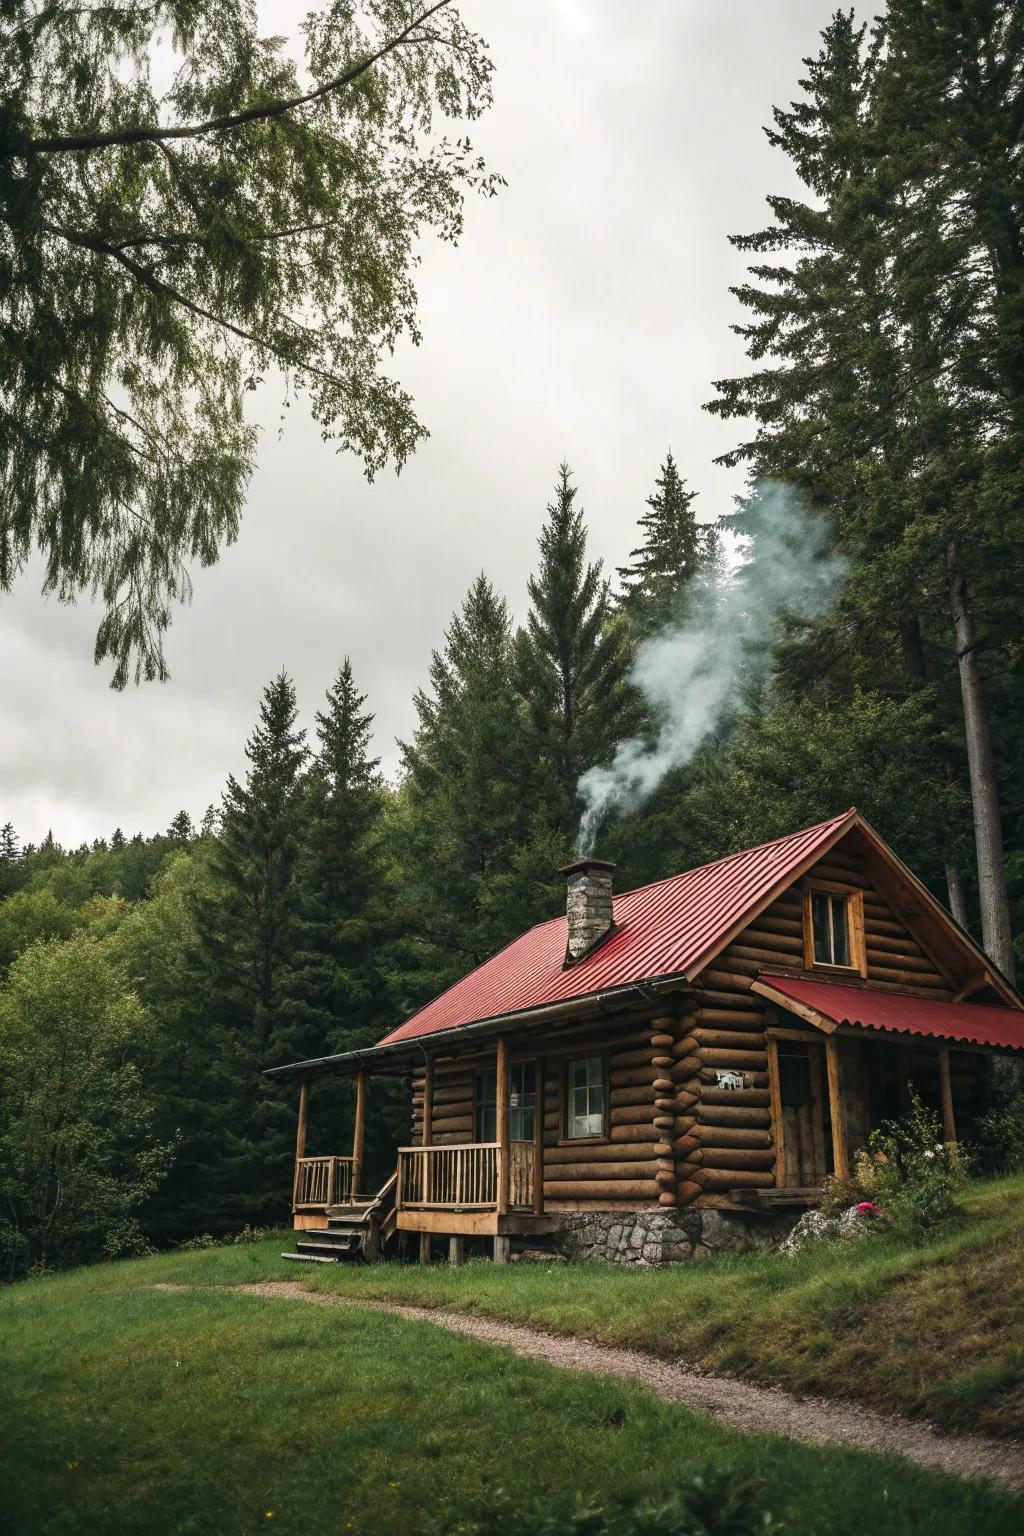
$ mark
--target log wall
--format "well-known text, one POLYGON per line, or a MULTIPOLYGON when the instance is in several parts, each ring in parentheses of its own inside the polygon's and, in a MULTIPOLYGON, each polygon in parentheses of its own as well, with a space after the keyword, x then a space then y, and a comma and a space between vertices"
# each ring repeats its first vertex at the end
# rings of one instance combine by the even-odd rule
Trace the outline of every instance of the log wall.
POLYGON ((655 1087, 663 1068, 651 1023, 641 1018, 624 1018, 610 1028, 582 1027, 577 1038, 561 1043, 559 1056, 549 1055, 545 1058, 544 1133, 544 1197, 546 1210, 628 1209, 657 1205, 665 1163, 659 1159, 655 1123, 655 1087), (607 1139, 601 1141, 569 1140, 564 1136, 565 1069, 570 1058, 605 1053, 608 1063, 607 1139))
MULTIPOLYGON (((435 1146, 474 1141, 474 1082, 476 1069, 495 1071, 494 1057, 481 1057, 450 1063, 435 1061, 433 1072, 431 1127, 431 1141, 435 1146)), ((412 1144, 422 1145, 424 1077, 420 1075, 414 1078, 412 1087, 413 1105, 412 1144)))

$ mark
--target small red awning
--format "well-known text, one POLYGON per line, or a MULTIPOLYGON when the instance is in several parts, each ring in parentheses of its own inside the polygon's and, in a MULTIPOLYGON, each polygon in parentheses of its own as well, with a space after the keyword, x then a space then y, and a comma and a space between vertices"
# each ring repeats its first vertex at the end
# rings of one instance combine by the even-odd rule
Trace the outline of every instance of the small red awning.
POLYGON ((764 973, 753 983, 754 991, 784 1007, 792 1003, 794 1012, 830 1033, 842 1024, 1007 1049, 1024 1050, 1024 1010, 965 1002, 951 1003, 870 988, 764 973))

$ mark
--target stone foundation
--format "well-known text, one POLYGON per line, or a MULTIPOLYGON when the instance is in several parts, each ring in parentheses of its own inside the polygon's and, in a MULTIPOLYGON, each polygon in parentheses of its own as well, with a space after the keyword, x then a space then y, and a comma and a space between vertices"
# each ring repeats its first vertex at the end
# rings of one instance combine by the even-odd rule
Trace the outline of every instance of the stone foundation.
POLYGON ((772 1250, 785 1238, 798 1220, 800 1212, 764 1214, 729 1212, 713 1209, 685 1209, 680 1210, 560 1213, 560 1229, 552 1236, 556 1251, 575 1260, 598 1260, 622 1264, 651 1265, 704 1259, 718 1253, 772 1250))

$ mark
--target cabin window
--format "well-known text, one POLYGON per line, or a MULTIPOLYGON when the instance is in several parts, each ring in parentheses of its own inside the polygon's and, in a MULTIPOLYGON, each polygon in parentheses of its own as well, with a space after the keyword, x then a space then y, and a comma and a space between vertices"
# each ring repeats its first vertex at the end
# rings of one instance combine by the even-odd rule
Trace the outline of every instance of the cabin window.
POLYGON ((848 911, 849 899, 847 895, 812 890, 811 901, 814 963, 847 967, 851 966, 848 911))
POLYGON ((570 1061, 567 1076, 566 1131, 567 1138, 603 1137, 605 1133, 605 1077, 604 1060, 600 1055, 570 1061))
POLYGON ((509 1133, 512 1140, 528 1141, 533 1139, 535 1130, 535 1067, 533 1063, 519 1063, 511 1065, 509 1088, 509 1133))
POLYGON ((494 1069, 477 1071, 475 1075, 475 1138, 476 1142, 493 1143, 497 1138, 496 1075, 494 1069))
POLYGON ((821 966, 856 972, 863 976, 867 974, 864 934, 863 891, 825 881, 806 884, 804 890, 804 962, 806 969, 821 966))

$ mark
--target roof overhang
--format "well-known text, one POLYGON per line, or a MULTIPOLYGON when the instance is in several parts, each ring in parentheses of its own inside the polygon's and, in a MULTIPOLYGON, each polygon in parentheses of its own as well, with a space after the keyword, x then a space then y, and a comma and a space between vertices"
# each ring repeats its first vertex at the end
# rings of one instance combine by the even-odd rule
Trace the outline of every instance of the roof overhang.
POLYGON ((752 982, 752 991, 790 1012, 828 1035, 845 1025, 893 1034, 908 1035, 996 1050, 1024 1050, 1024 1014, 1018 1009, 963 1002, 937 1001, 865 985, 859 986, 765 973, 752 982))
POLYGON ((879 893, 889 902, 959 996, 988 987, 1011 1009, 1024 1009, 1021 995, 972 938, 893 851, 861 813, 852 807, 828 836, 799 863, 787 870, 763 898, 753 905, 686 970, 687 979, 696 979, 730 943, 787 889, 804 876, 840 842, 853 833, 864 855, 866 867, 879 893))
POLYGON ((384 1074, 403 1075, 433 1054, 454 1055, 477 1049, 512 1029, 529 1029, 592 1021, 603 1016, 610 1020, 621 1014, 645 1006, 655 998, 671 993, 690 993, 694 990, 683 975, 658 977, 578 997, 431 1032, 386 1044, 264 1069, 263 1075, 281 1079, 356 1075, 363 1070, 384 1074))

